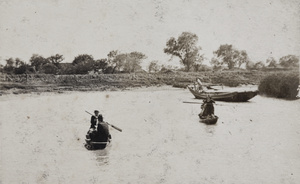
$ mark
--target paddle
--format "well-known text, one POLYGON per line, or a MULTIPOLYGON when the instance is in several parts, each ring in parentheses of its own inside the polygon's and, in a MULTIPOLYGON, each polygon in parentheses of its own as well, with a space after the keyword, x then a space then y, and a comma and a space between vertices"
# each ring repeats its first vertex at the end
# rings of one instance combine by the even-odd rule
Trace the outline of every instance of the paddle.
POLYGON ((202 104, 203 103, 197 102, 188 102, 184 101, 183 103, 198 104, 202 104))
MULTIPOLYGON (((198 102, 193 102, 183 101, 183 103, 196 104, 203 104, 203 101, 202 103, 198 102)), ((215 104, 213 105, 220 105, 220 104, 213 103, 215 104)), ((223 105, 221 105, 221 106, 222 106, 223 105)))
MULTIPOLYGON (((109 122, 103 122, 105 123, 119 131, 122 132, 122 129, 119 128, 113 125, 108 123, 109 122)), ((87 113, 93 116, 94 116, 94 115, 87 111, 84 111, 87 113)))

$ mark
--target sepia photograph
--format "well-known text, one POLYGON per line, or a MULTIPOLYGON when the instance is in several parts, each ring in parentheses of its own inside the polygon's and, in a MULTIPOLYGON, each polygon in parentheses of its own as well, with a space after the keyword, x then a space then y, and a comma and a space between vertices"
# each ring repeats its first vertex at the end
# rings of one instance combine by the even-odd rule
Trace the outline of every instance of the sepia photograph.
POLYGON ((0 0, 0 184, 196 184, 300 184, 300 70, 299 66, 300 52, 300 0, 0 0))

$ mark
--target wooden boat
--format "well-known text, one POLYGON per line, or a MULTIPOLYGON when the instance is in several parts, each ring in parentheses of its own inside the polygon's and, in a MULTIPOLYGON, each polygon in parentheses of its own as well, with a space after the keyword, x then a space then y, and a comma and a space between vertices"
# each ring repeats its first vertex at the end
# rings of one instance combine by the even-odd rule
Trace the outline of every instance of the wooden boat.
POLYGON ((88 139, 86 139, 86 142, 84 146, 86 147, 86 149, 90 150, 105 149, 111 142, 111 141, 109 138, 107 142, 98 142, 92 141, 88 139))
POLYGON ((94 129, 91 129, 87 132, 85 141, 86 141, 85 145, 84 145, 86 149, 90 150, 105 149, 111 142, 111 134, 107 135, 99 133, 98 131, 94 129))
POLYGON ((109 138, 106 139, 105 142, 101 142, 101 140, 92 140, 89 135, 88 133, 86 136, 85 142, 86 140, 86 143, 84 145, 86 149, 91 150, 104 149, 111 143, 111 139, 109 138))
POLYGON ((218 120, 218 116, 213 116, 215 117, 209 116, 210 117, 204 116, 200 116, 200 115, 199 113, 200 122, 207 124, 216 124, 218 120))
POLYGON ((194 95, 196 99, 206 99, 207 95, 210 95, 212 99, 217 101, 236 102, 245 102, 254 97, 258 94, 258 90, 252 91, 243 91, 239 92, 235 91, 233 92, 215 91, 207 91, 199 92, 193 89, 192 87, 188 86, 188 88, 193 95, 194 95))

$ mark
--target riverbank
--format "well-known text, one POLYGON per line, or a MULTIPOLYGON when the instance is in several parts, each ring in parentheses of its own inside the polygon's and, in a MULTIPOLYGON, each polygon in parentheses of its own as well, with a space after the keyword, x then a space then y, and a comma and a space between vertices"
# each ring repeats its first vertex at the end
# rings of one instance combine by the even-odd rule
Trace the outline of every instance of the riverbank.
POLYGON ((39 74, 10 75, 4 74, 0 75, 0 95, 10 94, 39 93, 50 92, 61 93, 69 91, 113 91, 126 90, 134 88, 157 86, 162 86, 167 85, 180 88, 184 88, 188 85, 193 83, 196 78, 200 78, 204 85, 222 85, 232 87, 236 87, 242 85, 258 85, 263 78, 271 74, 284 73, 289 74, 299 72, 294 70, 278 71, 248 71, 244 70, 232 71, 221 71, 195 72, 186 72, 170 71, 170 70, 163 73, 158 73, 152 74, 146 73, 124 74, 108 74, 86 75, 61 75, 39 74))

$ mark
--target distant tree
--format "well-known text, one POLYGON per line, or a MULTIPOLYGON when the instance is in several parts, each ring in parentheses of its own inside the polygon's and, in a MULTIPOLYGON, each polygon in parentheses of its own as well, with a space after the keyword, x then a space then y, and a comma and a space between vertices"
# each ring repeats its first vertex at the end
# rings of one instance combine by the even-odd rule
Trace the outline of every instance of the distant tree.
POLYGON ((83 55, 79 55, 75 57, 72 63, 74 66, 75 64, 75 73, 78 74, 88 74, 88 72, 94 70, 94 66, 95 62, 93 58, 93 56, 86 54, 81 54, 83 55))
POLYGON ((198 71, 211 71, 212 69, 212 67, 205 65, 201 65, 201 66, 198 71))
POLYGON ((15 66, 15 60, 13 58, 10 58, 5 60, 6 62, 6 64, 3 69, 5 71, 3 72, 9 73, 13 73, 15 68, 14 64, 15 66))
POLYGON ((127 54, 123 53, 119 54, 118 54, 113 61, 114 65, 113 70, 114 68, 113 73, 115 73, 115 71, 121 72, 119 71, 123 70, 125 63, 128 58, 127 54))
POLYGON ((149 65, 148 66, 148 72, 151 73, 152 71, 156 73, 157 72, 161 69, 160 68, 158 64, 158 62, 156 59, 155 61, 151 61, 149 65))
POLYGON ((266 61, 266 62, 268 65, 268 67, 276 68, 277 66, 277 62, 273 57, 269 57, 266 61))
POLYGON ((29 72, 30 72, 30 66, 29 68, 28 64, 23 64, 25 65, 22 65, 17 68, 15 68, 14 73, 17 74, 23 74, 29 72))
POLYGON ((218 69, 222 67, 222 65, 218 58, 214 57, 212 58, 211 59, 210 63, 213 67, 213 69, 218 69))
POLYGON ((25 62, 18 58, 16 58, 15 61, 15 65, 17 68, 21 66, 25 65, 25 62))
POLYGON ((193 70, 196 72, 200 71, 202 64, 198 62, 195 62, 192 66, 193 70))
POLYGON ((58 71, 58 69, 56 65, 52 63, 48 63, 44 65, 43 64, 41 71, 46 74, 56 74, 58 71))
POLYGON ((76 74, 76 66, 71 63, 61 63, 60 66, 58 73, 63 75, 65 74, 69 75, 72 74, 76 74))
POLYGON ((114 58, 119 54, 121 53, 117 50, 113 50, 109 52, 108 55, 107 55, 109 60, 113 59, 114 58))
POLYGON ((12 58, 10 58, 6 60, 6 64, 3 68, 3 71, 7 73, 16 74, 22 74, 27 72, 25 71, 27 71, 29 67, 25 62, 18 58, 14 59, 12 58))
POLYGON ((249 60, 249 58, 247 52, 244 50, 240 51, 239 52, 239 56, 238 54, 237 58, 235 58, 238 64, 239 69, 240 68, 242 64, 246 64, 249 60))
POLYGON ((29 69, 28 63, 27 65, 25 62, 18 58, 16 58, 15 61, 16 69, 15 67, 14 73, 17 74, 22 74, 26 73, 29 69))
POLYGON ((200 59, 195 61, 192 66, 193 70, 196 72, 200 71, 203 65, 202 62, 204 59, 203 55, 199 56, 202 58, 200 59))
POLYGON ((0 72, 4 72, 4 65, 0 64, 0 72))
POLYGON ((171 55, 172 57, 175 56, 179 58, 181 63, 185 66, 185 71, 190 71, 191 68, 195 62, 201 63, 203 59, 200 54, 201 47, 200 47, 196 45, 198 41, 198 36, 195 34, 188 32, 184 32, 178 37, 177 41, 174 37, 172 37, 168 40, 166 44, 166 48, 164 48, 164 53, 171 55))
POLYGON ((124 64, 124 69, 123 67, 124 72, 130 73, 135 72, 141 69, 142 68, 140 64, 141 64, 142 60, 148 58, 143 53, 139 52, 132 52, 128 54, 126 54, 126 58, 124 64))
POLYGON ((265 64, 261 61, 259 61, 254 64, 254 68, 259 70, 260 69, 265 68, 265 64))
POLYGON ((214 51, 214 55, 221 60, 220 64, 223 65, 227 65, 229 69, 233 69, 236 66, 241 67, 242 64, 247 63, 249 59, 248 58, 247 52, 243 50, 241 51, 234 49, 232 45, 225 44, 223 45, 219 45, 221 46, 217 49, 219 50, 214 51))
POLYGON ((13 67, 15 64, 15 60, 12 58, 8 58, 10 59, 6 59, 6 66, 10 66, 13 67))
POLYGON ((62 62, 64 59, 63 55, 57 54, 52 56, 51 56, 47 58, 50 62, 51 63, 55 65, 56 66, 58 66, 60 62, 62 62))
POLYGON ((108 59, 98 59, 100 60, 96 60, 94 64, 94 71, 97 72, 100 70, 104 72, 107 68, 108 66, 108 59))
POLYGON ((178 70, 178 67, 177 66, 169 65, 161 65, 160 69, 161 67, 160 71, 162 72, 171 71, 178 70))
POLYGON ((89 61, 93 61, 94 59, 92 55, 85 54, 81 54, 81 55, 76 56, 73 61, 72 63, 73 65, 77 65, 82 63, 85 64, 83 63, 88 63, 89 61))
POLYGON ((91 71, 94 71, 94 61, 92 60, 88 60, 90 61, 80 63, 75 66, 76 69, 75 70, 76 72, 74 73, 79 74, 87 74, 91 71))
POLYGON ((30 62, 32 67, 34 67, 35 70, 38 71, 42 68, 42 66, 50 62, 45 58, 42 56, 35 54, 33 54, 29 61, 30 62))
POLYGON ((287 68, 292 67, 299 67, 299 57, 298 57, 294 55, 286 55, 288 56, 281 57, 279 61, 279 64, 282 66, 287 68))
POLYGON ((124 64, 126 59, 126 54, 122 54, 117 50, 113 50, 112 52, 111 50, 107 56, 108 56, 108 62, 111 69, 111 73, 115 73, 116 71, 120 71, 124 64))
POLYGON ((255 63, 251 61, 248 61, 246 64, 246 68, 247 70, 251 70, 255 69, 255 63))
POLYGON ((108 74, 112 74, 114 69, 112 66, 107 66, 105 70, 104 69, 103 73, 108 74))
POLYGON ((201 66, 203 65, 195 63, 194 63, 192 67, 195 72, 201 71, 200 70, 201 66))

